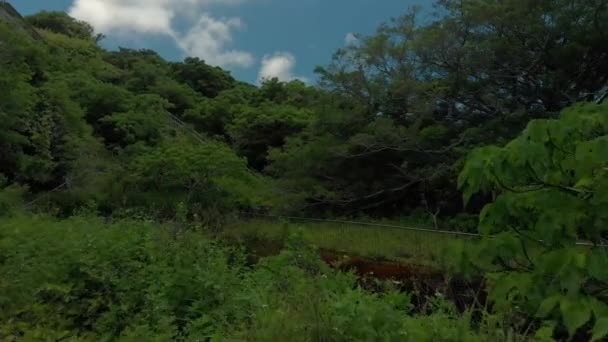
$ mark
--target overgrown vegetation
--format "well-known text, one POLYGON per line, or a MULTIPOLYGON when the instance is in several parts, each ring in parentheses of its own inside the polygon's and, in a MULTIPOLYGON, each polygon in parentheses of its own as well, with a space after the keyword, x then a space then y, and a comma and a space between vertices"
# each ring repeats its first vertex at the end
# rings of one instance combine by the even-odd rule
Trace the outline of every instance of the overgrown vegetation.
POLYGON ((467 319, 461 319, 452 306, 440 298, 435 299, 424 314, 413 314, 409 295, 388 289, 382 294, 372 294, 358 287, 355 276, 330 270, 297 236, 289 239, 289 248, 279 256, 267 259, 252 267, 247 266, 244 254, 237 250, 220 245, 196 233, 190 232, 174 240, 171 231, 154 223, 123 221, 107 225, 94 217, 77 217, 61 221, 43 217, 31 218, 19 217, 1 221, 0 230, 0 338, 7 341, 60 340, 71 339, 96 341, 101 340, 248 340, 259 341, 282 340, 298 341, 321 340, 396 340, 416 341, 425 340, 484 341, 484 335, 471 332, 467 319))
POLYGON ((222 233, 222 237, 248 245, 254 249, 259 248, 255 253, 260 254, 272 253, 275 249, 283 247, 286 239, 292 234, 299 232, 306 243, 321 249, 348 256, 358 256, 376 260, 396 261, 408 265, 430 266, 436 268, 448 267, 452 256, 446 252, 458 247, 458 240, 462 239, 472 246, 479 239, 475 236, 456 235, 434 232, 432 226, 427 227, 428 230, 414 230, 397 226, 392 227, 358 225, 346 223, 323 222, 319 223, 279 221, 268 219, 253 219, 239 221, 226 225, 222 233))
POLYGON ((0 320, 0 338, 8 340, 225 340, 521 340, 600 340, 608 336, 608 231, 608 104, 602 104, 608 95, 608 5, 602 0, 438 0, 438 15, 423 22, 416 8, 380 27, 374 36, 359 36, 357 42, 337 51, 329 65, 317 69, 319 85, 268 80, 258 87, 237 81, 228 72, 195 58, 169 63, 153 51, 124 49, 106 51, 98 45, 103 36, 63 13, 43 12, 22 20, 0 21, 0 320), (438 296, 426 310, 413 312, 408 295, 379 282, 377 294, 360 288, 353 275, 336 273, 320 262, 310 245, 371 257, 435 265, 439 255, 449 254, 449 272, 485 277, 489 300, 458 312, 438 296), (429 228, 475 232, 478 222, 481 243, 463 241, 434 246, 438 251, 422 250, 419 239, 388 232, 318 226, 323 235, 307 227, 298 239, 290 227, 233 221, 241 212, 291 214, 321 218, 365 217, 384 222, 403 217, 422 217, 429 228), (222 236, 277 238, 287 243, 285 252, 250 266, 243 251, 217 242, 222 236))

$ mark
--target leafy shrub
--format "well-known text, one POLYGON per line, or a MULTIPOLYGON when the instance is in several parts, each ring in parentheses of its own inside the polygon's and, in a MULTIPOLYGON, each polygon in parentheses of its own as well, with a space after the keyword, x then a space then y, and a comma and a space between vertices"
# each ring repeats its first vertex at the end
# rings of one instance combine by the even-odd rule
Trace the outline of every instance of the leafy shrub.
POLYGON ((26 191, 26 189, 22 187, 15 185, 8 186, 3 188, 2 184, 2 180, 0 177, 0 217, 12 214, 16 211, 20 210, 23 204, 23 196, 26 191))
POLYGON ((176 211, 176 204, 183 202, 191 214, 197 214, 202 221, 211 224, 225 213, 240 207, 254 206, 262 201, 262 187, 263 179, 249 171, 245 160, 240 158, 226 145, 211 141, 196 144, 174 141, 139 155, 131 163, 128 169, 129 175, 123 188, 119 190, 119 195, 127 199, 127 206, 145 208, 150 212, 155 212, 156 216, 173 217, 176 211))
POLYGON ((303 243, 300 237, 292 236, 287 239, 288 248, 280 256, 264 259, 252 268, 246 266, 244 255, 235 249, 221 246, 199 235, 186 232, 181 238, 173 239, 168 231, 153 223, 128 220, 106 225, 96 218, 73 218, 62 221, 44 218, 14 218, 0 222, 0 339, 8 341, 61 339, 76 340, 228 340, 350 341, 354 340, 413 341, 429 340, 480 341, 484 339, 473 332, 469 320, 461 317, 443 303, 427 315, 412 314, 409 295, 395 291, 373 294, 360 288, 354 275, 334 272, 320 261, 315 250, 303 243))
POLYGON ((26 19, 29 23, 38 28, 45 29, 68 36, 79 39, 92 39, 94 31, 91 25, 85 22, 75 20, 67 14, 63 12, 50 12, 44 11, 28 17, 26 19))
POLYGON ((460 213, 454 217, 447 220, 446 227, 453 230, 460 232, 474 233, 477 232, 478 221, 479 221, 478 215, 468 214, 464 213, 460 213))
MULTIPOLYGON (((608 335, 608 273, 608 250, 601 245, 608 235, 608 105, 580 104, 565 110, 558 120, 533 120, 521 135, 503 147, 489 146, 473 151, 466 164, 459 180, 466 201, 473 193, 493 191, 499 194, 495 202, 485 207, 480 216, 480 232, 486 236, 493 235, 477 251, 469 250, 471 260, 489 273, 491 296, 498 310, 511 313, 515 320, 523 315, 545 321, 546 329, 557 335, 598 340, 608 335), (576 245, 580 241, 586 242, 588 246, 576 245)), ((523 320, 524 325, 535 324, 534 320, 523 320)))
POLYGON ((229 293, 239 286, 242 261, 232 261, 235 257, 230 250, 217 248, 212 242, 192 236, 176 241, 155 224, 125 221, 108 226, 93 218, 87 219, 75 218, 61 222, 44 219, 18 219, 2 222, 0 246, 3 256, 0 266, 0 323, 3 339, 27 339, 40 332, 43 336, 64 335, 94 340, 103 336, 119 336, 130 331, 134 333, 143 329, 158 335, 180 336, 196 322, 207 320, 207 330, 226 322, 230 317, 221 310, 229 310, 233 298, 229 293))

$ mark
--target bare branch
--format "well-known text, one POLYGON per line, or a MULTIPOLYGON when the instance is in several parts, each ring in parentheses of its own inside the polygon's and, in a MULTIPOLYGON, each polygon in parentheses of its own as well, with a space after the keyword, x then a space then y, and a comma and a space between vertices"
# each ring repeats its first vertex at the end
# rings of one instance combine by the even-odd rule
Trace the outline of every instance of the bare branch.
POLYGON ((460 146, 464 141, 466 137, 466 134, 462 134, 459 139, 459 140, 448 146, 444 148, 437 150, 427 150, 419 148, 408 148, 396 146, 385 146, 374 149, 371 149, 375 146, 365 146, 366 150, 363 152, 355 154, 343 155, 338 155, 341 157, 346 159, 350 159, 362 157, 386 151, 407 152, 413 153, 430 154, 444 154, 449 152, 456 147, 460 146))

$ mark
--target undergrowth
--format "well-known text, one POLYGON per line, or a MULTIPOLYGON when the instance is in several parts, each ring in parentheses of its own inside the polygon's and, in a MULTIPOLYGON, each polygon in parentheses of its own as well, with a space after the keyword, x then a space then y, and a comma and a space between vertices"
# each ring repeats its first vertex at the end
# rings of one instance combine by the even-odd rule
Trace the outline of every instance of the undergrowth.
POLYGON ((371 293, 359 287, 353 274, 336 272, 320 261, 316 250, 310 247, 301 236, 290 235, 287 239, 287 249, 277 256, 263 259, 254 266, 248 266, 243 251, 222 245, 194 232, 186 232, 176 238, 172 231, 152 222, 129 220, 108 224, 95 217, 76 217, 61 221, 45 217, 17 217, 2 219, 0 227, 0 339, 7 341, 81 340, 86 341, 204 341, 225 340, 270 341, 432 341, 479 341, 498 338, 503 335, 498 328, 473 330, 469 314, 459 315, 448 302, 437 297, 431 310, 422 314, 413 313, 409 294, 389 289, 381 293, 371 293))
POLYGON ((451 250, 459 241, 463 240, 468 244, 475 244, 474 237, 461 236, 434 232, 430 228, 428 231, 357 225, 327 222, 319 223, 292 223, 261 219, 234 222, 227 226, 222 233, 224 237, 245 243, 263 241, 271 241, 281 244, 291 233, 300 232, 304 240, 318 248, 376 259, 384 259, 408 264, 435 267, 453 266, 445 264, 450 262, 445 252, 451 250))

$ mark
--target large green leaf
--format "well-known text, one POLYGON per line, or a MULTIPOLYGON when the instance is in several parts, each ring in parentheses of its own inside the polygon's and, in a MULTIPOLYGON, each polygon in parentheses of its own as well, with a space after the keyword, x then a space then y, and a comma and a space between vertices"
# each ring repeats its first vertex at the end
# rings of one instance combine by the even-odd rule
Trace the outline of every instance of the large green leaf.
POLYGON ((561 300, 561 296, 556 295, 554 296, 548 297, 544 299, 539 307, 537 312, 536 315, 537 317, 544 318, 550 315, 553 310, 554 309, 558 306, 561 300))
POLYGON ((574 335, 576 331, 591 319, 591 308, 588 306, 586 301, 580 300, 580 298, 563 298, 560 303, 560 307, 565 325, 571 337, 574 335))
POLYGON ((608 337, 608 317, 601 317, 596 320, 596 322, 592 331, 592 341, 597 341, 602 339, 606 337, 608 337))
POLYGON ((490 204, 486 205, 480 215, 480 232, 491 237, 484 243, 480 255, 494 263, 490 265, 474 261, 475 265, 482 265, 497 278, 490 291, 490 298, 501 309, 518 307, 558 325, 564 325, 571 336, 595 317, 600 324, 595 328, 597 337, 605 334, 605 316, 608 312, 604 295, 608 260, 604 249, 592 249, 575 245, 580 240, 599 242, 607 227, 608 180, 608 105, 582 104, 566 110, 559 119, 540 120, 532 121, 521 135, 501 148, 484 148, 471 152, 459 178, 459 185, 464 194, 465 200, 480 192, 492 191, 499 196, 490 204), (559 303, 561 315, 554 315, 559 303))

